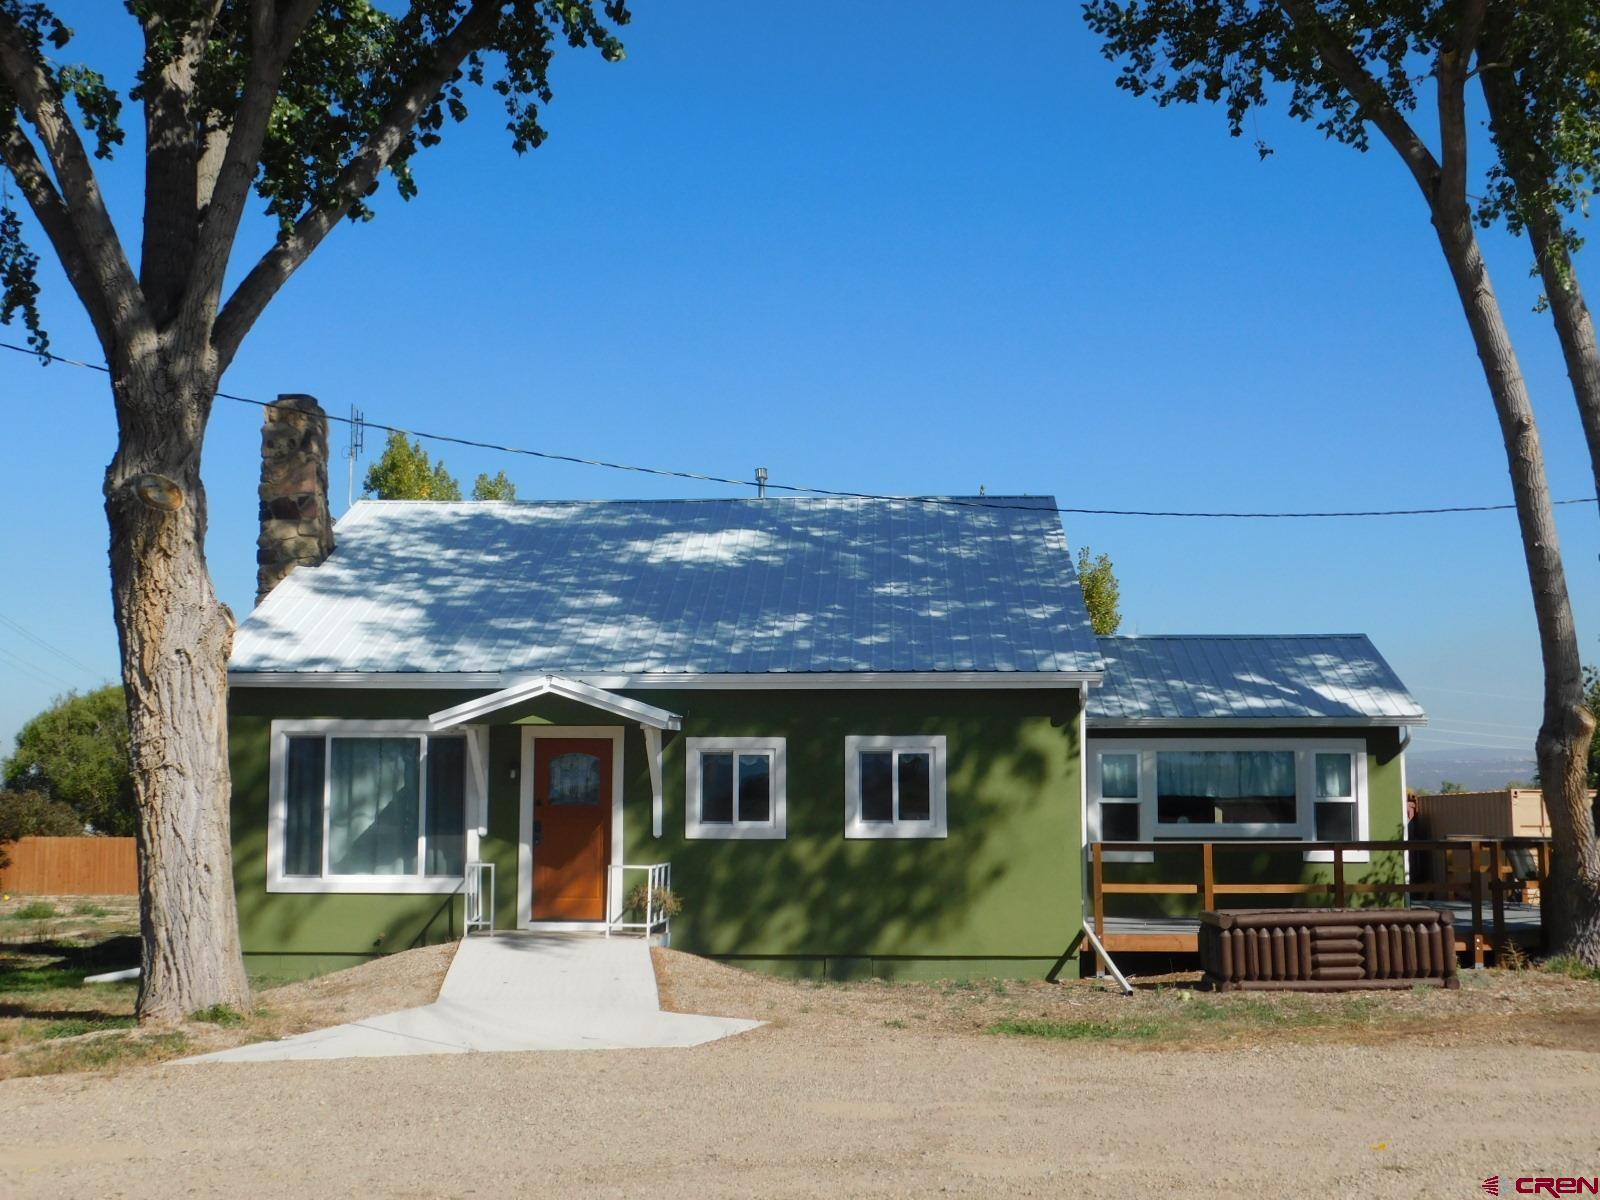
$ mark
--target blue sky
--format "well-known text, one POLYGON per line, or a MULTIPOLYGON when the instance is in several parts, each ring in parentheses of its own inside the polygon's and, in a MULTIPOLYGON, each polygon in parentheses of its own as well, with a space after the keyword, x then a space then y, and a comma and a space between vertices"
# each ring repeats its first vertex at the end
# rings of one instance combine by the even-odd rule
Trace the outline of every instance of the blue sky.
MULTIPOLYGON (((956 3, 670 5, 642 0, 620 66, 569 53, 558 56, 546 146, 518 160, 491 98, 416 165, 422 196, 407 205, 386 192, 376 222, 337 230, 256 327, 223 386, 252 398, 310 391, 334 414, 358 405, 374 420, 563 452, 744 477, 762 463, 778 482, 893 493, 1035 492, 1083 507, 1274 509, 1405 507, 1509 500, 1504 454, 1480 370, 1419 198, 1387 149, 1362 156, 1270 112, 1253 129, 1278 151, 1264 164, 1213 108, 1163 110, 1121 93, 1074 7, 1021 2, 1003 25, 956 3)), ((1434 716, 1419 748, 1473 745, 1530 753, 1541 693, 1536 635, 1514 516, 1269 523, 1067 517, 1069 539, 1112 553, 1122 584, 1127 632, 1368 632, 1434 716)), ((115 439, 104 377, 0 353, 1 459, 10 488, 0 592, 0 744, 55 694, 116 673, 99 483, 115 439)), ((1527 247, 1496 232, 1486 243, 1537 404, 1556 495, 1593 494, 1582 438, 1552 328, 1537 313, 1527 247)), ((253 597, 259 411, 219 400, 206 446, 211 565, 221 596, 242 615, 253 597)), ((728 494, 717 488, 444 448, 456 476, 506 469, 524 499, 728 494)), ((1593 507, 1562 510, 1562 540, 1586 659, 1600 662, 1600 526, 1593 507)), ((135 50, 128 18, 81 0, 77 52, 128 79, 135 50)), ((58 353, 95 358, 90 330, 56 270, 45 275, 48 322, 58 353)), ((136 131, 104 181, 132 246, 139 180, 136 131)), ((259 219, 246 232, 256 250, 271 237, 259 219)))

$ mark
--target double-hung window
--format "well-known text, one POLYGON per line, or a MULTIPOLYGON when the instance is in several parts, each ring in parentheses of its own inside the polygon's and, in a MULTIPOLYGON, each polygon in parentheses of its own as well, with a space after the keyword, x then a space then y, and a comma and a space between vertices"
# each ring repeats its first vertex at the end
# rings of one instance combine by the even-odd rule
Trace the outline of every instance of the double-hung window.
MULTIPOLYGON (((1106 741, 1092 755, 1089 779, 1088 832, 1091 842, 1245 839, 1353 841, 1368 837, 1365 745, 1357 741, 1119 738, 1106 741)), ((1108 858, 1148 859, 1148 851, 1107 852, 1108 858)), ((1330 851, 1308 851, 1309 860, 1331 860, 1330 851)), ((1365 856, 1357 851, 1345 857, 1358 862, 1365 856)))
POLYGON ((694 839, 783 839, 786 835, 786 751, 783 737, 688 737, 686 743, 687 837, 694 839))
POLYGON ((273 724, 268 839, 268 888, 276 892, 450 892, 459 888, 465 871, 470 775, 467 734, 432 734, 410 722, 278 721, 273 724))
POLYGON ((910 735, 902 736, 847 736, 845 750, 846 838, 941 838, 947 835, 945 760, 947 739, 942 735, 910 735))

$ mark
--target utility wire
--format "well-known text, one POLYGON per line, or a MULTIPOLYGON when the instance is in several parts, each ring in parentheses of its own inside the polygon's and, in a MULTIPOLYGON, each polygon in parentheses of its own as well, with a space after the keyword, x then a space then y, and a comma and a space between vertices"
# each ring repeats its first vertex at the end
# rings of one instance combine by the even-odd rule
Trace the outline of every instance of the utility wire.
POLYGON ((98 679, 104 678, 106 673, 92 668, 31 631, 3 613, 0 613, 0 624, 4 624, 49 653, 90 676, 98 679))
MULTIPOLYGON (((364 419, 363 426, 414 438, 577 465, 746 488, 763 487, 793 494, 835 498, 914 503, 927 505, 1042 512, 1073 515, 1206 519, 1316 519, 1398 517, 1491 512, 1515 510, 1514 503, 1439 506, 1422 508, 1331 511, 1200 511, 1123 509, 991 503, 982 499, 895 495, 829 489, 734 478, 690 471, 628 464, 397 427, 364 419)), ((0 341, 0 348, 109 374, 109 367, 0 341)), ((271 403, 218 390, 215 397, 262 408, 272 407, 271 403)), ((1551 501, 1556 505, 1597 504, 1600 496, 1551 501)), ((352 425, 352 418, 326 414, 328 420, 352 425)))

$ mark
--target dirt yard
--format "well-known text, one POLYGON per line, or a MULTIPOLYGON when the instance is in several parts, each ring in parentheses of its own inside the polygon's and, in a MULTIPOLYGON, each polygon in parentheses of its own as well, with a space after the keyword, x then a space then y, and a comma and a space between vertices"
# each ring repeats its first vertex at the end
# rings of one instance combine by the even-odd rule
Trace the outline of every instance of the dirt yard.
MULTIPOLYGON (((1488 1175, 1600 1173, 1600 985, 1541 971, 1476 975, 1460 991, 1343 997, 1214 997, 1168 985, 1125 1000, 1092 984, 823 985, 767 979, 670 952, 657 952, 664 1003, 678 1009, 763 1017, 768 1027, 694 1050, 454 1056, 251 1065, 132 1065, 106 1073, 17 1078, 0 1084, 0 1195, 461 1197, 494 1195, 807 1196, 999 1195, 1472 1197, 1488 1175)), ((406 980, 402 994, 439 969, 436 951, 421 951, 298 988, 308 1012, 330 1002, 350 1014, 386 991, 369 989, 362 972, 406 980)))
POLYGON ((137 901, 131 897, 18 897, 0 899, 0 1079, 91 1071, 102 1074, 268 1038, 276 1038, 431 1002, 436 996, 455 949, 452 944, 389 957, 354 970, 261 991, 254 1010, 246 1015, 226 1008, 199 1013, 175 1027, 136 1029, 133 1015, 137 983, 83 984, 84 977, 136 964, 139 955, 137 901))

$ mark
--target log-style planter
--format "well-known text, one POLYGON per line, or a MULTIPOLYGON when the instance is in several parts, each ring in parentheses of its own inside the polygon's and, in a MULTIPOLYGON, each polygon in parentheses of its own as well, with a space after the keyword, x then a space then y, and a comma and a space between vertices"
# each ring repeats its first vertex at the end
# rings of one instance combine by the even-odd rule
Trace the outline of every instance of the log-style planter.
POLYGON ((1201 914, 1199 953, 1207 984, 1219 990, 1277 990, 1330 991, 1428 986, 1459 988, 1452 913, 1428 908, 1404 909, 1300 909, 1207 911, 1201 914))

